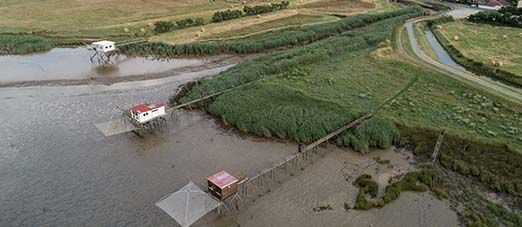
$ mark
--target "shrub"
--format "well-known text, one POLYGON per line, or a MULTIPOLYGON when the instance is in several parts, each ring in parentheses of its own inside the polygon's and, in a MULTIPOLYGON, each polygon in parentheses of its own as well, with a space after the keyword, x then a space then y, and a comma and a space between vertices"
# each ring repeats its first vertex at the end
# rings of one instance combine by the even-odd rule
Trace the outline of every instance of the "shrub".
POLYGON ((471 22, 485 23, 497 25, 502 25, 516 27, 522 27, 522 15, 521 10, 513 7, 506 7, 498 11, 487 11, 479 12, 475 14, 468 16, 468 20, 473 21, 471 22))
POLYGON ((169 21, 158 21, 154 24, 155 26, 154 31, 157 33, 165 33, 170 31, 174 29, 175 27, 174 23, 173 23, 169 21))
POLYGON ((444 182, 442 178, 432 169, 427 168, 420 171, 407 173, 403 178, 396 182, 389 185, 385 188, 385 192, 379 203, 382 206, 398 198, 402 190, 403 191, 412 191, 423 192, 431 189, 436 194, 444 197, 446 194, 443 188, 444 182))
POLYGON ((229 10, 231 9, 224 11, 219 11, 215 12, 212 18, 212 22, 216 23, 217 22, 239 18, 243 16, 243 14, 241 10, 229 10))
MULTIPOLYGON (((377 206, 374 202, 370 201, 367 200, 366 197, 365 193, 359 193, 356 199, 356 203, 355 204, 354 209, 363 210, 367 210, 373 208, 377 206)), ((364 191, 362 188, 361 191, 364 191)))
POLYGON ((365 210, 370 209, 377 206, 375 203, 366 199, 366 195, 368 194, 372 197, 376 197, 378 190, 378 184, 374 181, 372 180, 370 175, 366 174, 364 174, 360 176, 354 181, 353 185, 360 188, 360 189, 359 193, 356 199, 356 203, 355 204, 354 209, 365 210))
POLYGON ((267 5, 259 5, 251 7, 250 6, 246 6, 243 8, 243 12, 247 15, 251 16, 252 15, 262 14, 284 9, 288 8, 289 4, 289 1, 283 1, 280 3, 274 3, 267 5))
POLYGON ((204 22, 203 18, 197 18, 195 19, 189 18, 185 19, 179 21, 176 21, 177 28, 181 29, 182 28, 197 26, 203 25, 204 23, 204 22))
POLYGON ((363 174, 354 181, 354 185, 362 189, 360 190, 364 190, 364 192, 370 194, 371 197, 376 197, 378 192, 378 185, 375 181, 371 180, 371 176, 367 174, 363 174))

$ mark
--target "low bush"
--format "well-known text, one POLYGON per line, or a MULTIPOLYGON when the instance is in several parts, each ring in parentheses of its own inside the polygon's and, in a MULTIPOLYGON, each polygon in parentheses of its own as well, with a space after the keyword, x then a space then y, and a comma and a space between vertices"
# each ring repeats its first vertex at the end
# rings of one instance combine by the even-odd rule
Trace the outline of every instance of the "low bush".
POLYGON ((522 28, 522 15, 521 10, 513 7, 507 7, 497 11, 484 11, 468 16, 468 20, 479 23, 484 23, 496 25, 501 25, 522 28))
POLYGON ((204 22, 203 18, 197 18, 195 19, 189 18, 181 20, 180 21, 176 21, 177 28, 180 29, 188 27, 199 26, 204 24, 204 22))
POLYGON ((188 18, 181 20, 177 21, 174 23, 170 21, 158 21, 153 25, 155 25, 154 30, 157 33, 164 33, 169 32, 175 29, 181 29, 194 26, 199 26, 204 24, 204 20, 201 18, 191 19, 193 18, 188 18))
POLYGON ((49 50, 55 47, 56 43, 51 39, 45 37, 33 35, 0 35, 0 55, 21 54, 26 54, 36 52, 40 52, 49 50))
POLYGON ((412 172, 407 173, 403 178, 398 181, 386 186, 384 195, 378 203, 381 207, 390 202, 396 199, 400 196, 401 191, 412 191, 423 192, 428 190, 432 190, 436 195, 441 196, 438 198, 443 198, 447 196, 445 191, 443 187, 445 183, 441 177, 434 170, 429 168, 426 168, 420 171, 412 172))
POLYGON ((167 21, 157 21, 154 25, 154 31, 157 33, 165 33, 171 31, 175 28, 175 24, 173 22, 167 21))
POLYGON ((377 183, 371 180, 371 176, 365 174, 358 177, 354 183, 354 185, 360 188, 359 194, 358 194, 354 208, 357 209, 367 210, 376 207, 382 207, 386 204, 398 198, 402 191, 410 191, 423 192, 428 190, 432 190, 438 198, 446 198, 447 194, 444 188, 445 183, 441 177, 431 168, 425 168, 420 171, 410 172, 408 173, 398 181, 390 184, 386 186, 384 194, 381 198, 378 203, 366 200, 367 194, 374 198, 377 195, 378 187, 377 183))
POLYGON ((251 16, 252 15, 256 15, 260 14, 267 13, 288 8, 289 4, 289 1, 283 1, 280 3, 272 3, 268 5, 264 5, 250 6, 246 6, 243 8, 243 12, 247 15, 251 16))
POLYGON ((243 16, 243 12, 240 10, 229 10, 231 9, 224 11, 219 11, 215 12, 212 18, 212 22, 216 23, 219 22, 223 21, 228 20, 239 18, 243 16))
POLYGON ((378 188, 378 184, 374 181, 372 180, 370 175, 366 174, 363 174, 356 179, 353 184, 357 187, 361 189, 360 190, 355 202, 354 209, 365 210, 367 210, 377 206, 377 204, 366 199, 368 193, 371 197, 375 197, 377 196, 378 188))
POLYGON ((360 189, 365 191, 365 193, 370 194, 371 197, 376 197, 378 192, 378 184, 374 181, 372 180, 370 175, 366 174, 364 174, 360 176, 353 182, 354 186, 359 187, 360 189))

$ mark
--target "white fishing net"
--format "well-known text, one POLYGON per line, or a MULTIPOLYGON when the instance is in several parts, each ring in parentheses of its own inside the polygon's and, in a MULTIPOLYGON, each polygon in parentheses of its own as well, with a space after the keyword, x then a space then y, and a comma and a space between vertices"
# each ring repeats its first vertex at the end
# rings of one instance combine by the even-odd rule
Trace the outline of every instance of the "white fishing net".
POLYGON ((155 204, 163 210, 179 223, 183 227, 189 226, 195 222, 200 218, 220 205, 220 202, 215 199, 201 189, 191 181, 179 190, 164 198, 155 204))

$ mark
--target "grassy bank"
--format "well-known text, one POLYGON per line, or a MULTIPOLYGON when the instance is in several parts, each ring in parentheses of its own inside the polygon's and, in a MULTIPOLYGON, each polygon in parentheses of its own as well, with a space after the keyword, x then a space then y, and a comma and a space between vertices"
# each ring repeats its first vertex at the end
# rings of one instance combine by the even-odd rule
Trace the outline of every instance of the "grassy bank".
POLYGON ((414 144, 419 153, 431 153, 438 135, 444 129, 447 133, 449 142, 442 147, 442 157, 448 157, 455 162, 466 162, 495 177, 489 177, 483 183, 493 188, 500 183, 502 191, 519 194, 518 179, 504 176, 510 172, 516 172, 520 167, 517 160, 521 158, 522 142, 519 135, 522 129, 522 106, 503 99, 443 75, 420 68, 402 60, 390 47, 386 40, 391 38, 392 30, 406 17, 398 17, 380 21, 364 28, 356 29, 349 33, 302 47, 278 52, 236 66, 216 77, 208 80, 197 86, 182 101, 192 100, 201 93, 209 94, 262 78, 273 77, 227 93, 206 104, 208 111, 244 131, 266 137, 288 138, 300 142, 310 142, 338 128, 360 115, 379 108, 387 99, 406 87, 412 86, 385 106, 375 119, 347 133, 336 142, 341 146, 351 146, 363 152, 369 146, 385 147, 396 141, 399 133, 404 143, 414 144), (500 169, 495 171, 488 167, 488 160, 496 160, 491 167, 500 169), (410 140, 410 136, 419 136, 414 140, 410 140))
POLYGON ((55 47, 55 42, 51 39, 39 36, 31 35, 0 35, 0 55, 25 54, 35 52, 40 52, 49 50, 55 47))
POLYGON ((173 45, 152 42, 126 46, 120 50, 127 55, 155 55, 159 57, 168 57, 180 55, 204 55, 228 53, 241 54, 254 53, 282 47, 288 47, 306 44, 333 36, 338 35, 353 29, 362 27, 378 21, 402 15, 418 15, 421 11, 420 7, 409 7, 404 9, 390 12, 367 15, 359 15, 347 17, 334 22, 308 26, 299 29, 283 31, 274 36, 266 37, 256 37, 243 40, 186 44, 173 45))
POLYGON ((484 75, 492 77, 520 87, 522 83, 522 42, 520 42, 522 29, 465 22, 458 21, 445 23, 435 22, 430 27, 441 44, 448 52, 455 61, 470 70, 480 75, 484 75), (458 36, 458 40, 454 39, 458 36))

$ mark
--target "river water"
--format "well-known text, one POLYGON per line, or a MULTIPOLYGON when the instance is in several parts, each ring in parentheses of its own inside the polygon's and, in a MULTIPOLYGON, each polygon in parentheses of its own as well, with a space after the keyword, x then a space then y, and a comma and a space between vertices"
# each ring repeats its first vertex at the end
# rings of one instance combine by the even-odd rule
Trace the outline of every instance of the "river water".
POLYGON ((226 65, 154 80, 116 83, 110 86, 98 85, 35 87, 14 87, 0 88, 0 151, 0 226, 171 226, 176 222, 154 205, 159 199, 183 186, 190 179, 203 187, 205 177, 224 169, 237 176, 251 176, 297 151, 294 143, 283 143, 243 137, 223 127, 207 115, 196 111, 179 113, 178 121, 170 120, 168 129, 140 138, 125 134, 106 138, 93 124, 107 121, 116 112, 114 107, 146 102, 154 103, 165 102, 181 83, 191 80, 216 74, 232 65, 226 65))
POLYGON ((196 66, 206 64, 205 60, 193 58, 183 58, 168 60, 160 60, 151 58, 139 57, 127 57, 123 55, 112 56, 111 59, 112 64, 105 66, 91 63, 90 58, 93 53, 85 48, 56 48, 46 52, 27 55, 14 55, 0 56, 0 67, 2 70, 2 75, 0 78, 0 83, 5 82, 42 80, 57 80, 62 79, 67 80, 97 78, 100 77, 118 77, 157 73, 179 68, 190 66, 196 66))

